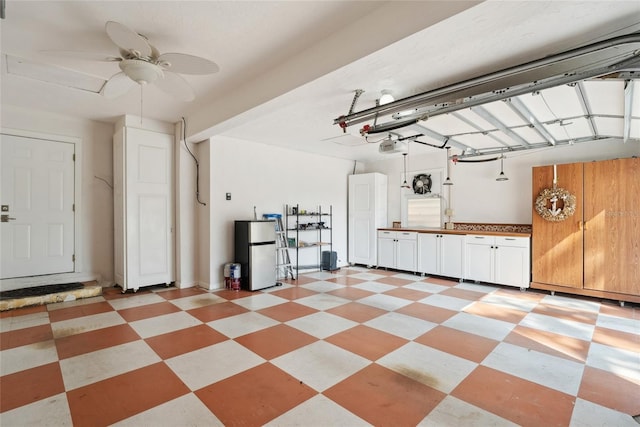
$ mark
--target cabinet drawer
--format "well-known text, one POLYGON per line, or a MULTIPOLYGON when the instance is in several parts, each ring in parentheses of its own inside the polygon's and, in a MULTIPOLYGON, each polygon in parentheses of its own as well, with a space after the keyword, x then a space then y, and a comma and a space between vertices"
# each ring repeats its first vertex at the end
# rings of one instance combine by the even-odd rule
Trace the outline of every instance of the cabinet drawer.
POLYGON ((400 240, 417 240, 417 233, 415 232, 396 232, 396 238, 400 240))
POLYGON ((494 244, 495 240, 495 236, 480 235, 476 235, 470 234, 465 236, 465 240, 469 243, 486 244, 490 245, 494 244))
POLYGON ((496 236, 495 239, 495 244, 498 246, 526 247, 529 247, 529 238, 523 237, 500 237, 496 236))
POLYGON ((378 233, 378 238, 393 238, 393 239, 397 238, 397 236, 398 232, 394 231, 389 231, 379 230, 378 233))

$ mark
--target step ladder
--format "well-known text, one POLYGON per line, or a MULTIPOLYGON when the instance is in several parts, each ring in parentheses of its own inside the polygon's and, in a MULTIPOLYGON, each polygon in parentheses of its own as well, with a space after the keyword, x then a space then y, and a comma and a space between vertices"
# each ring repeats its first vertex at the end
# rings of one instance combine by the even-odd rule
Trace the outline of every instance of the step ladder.
POLYGON ((275 220, 276 236, 276 270, 278 279, 286 279, 289 275, 294 281, 295 278, 289 253, 286 232, 284 228, 281 215, 275 214, 266 214, 262 216, 264 219, 275 220))

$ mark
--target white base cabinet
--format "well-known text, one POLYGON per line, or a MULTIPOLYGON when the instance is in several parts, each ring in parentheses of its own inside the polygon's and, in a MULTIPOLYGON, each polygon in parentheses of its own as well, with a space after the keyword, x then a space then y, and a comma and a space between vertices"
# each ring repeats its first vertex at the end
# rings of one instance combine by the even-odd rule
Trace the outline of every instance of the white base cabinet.
POLYGON ((464 251, 465 235, 423 233, 419 233, 417 237, 417 253, 418 257, 417 266, 417 271, 420 273, 438 275, 463 279, 464 251))
POLYGON ((530 239, 526 237, 511 237, 476 235, 466 235, 465 240, 465 268, 464 275, 465 279, 519 287, 523 289, 529 287, 530 279, 530 239))
POLYGON ((383 267, 415 272, 417 269, 417 232, 388 231, 380 230, 378 233, 378 266, 383 267))

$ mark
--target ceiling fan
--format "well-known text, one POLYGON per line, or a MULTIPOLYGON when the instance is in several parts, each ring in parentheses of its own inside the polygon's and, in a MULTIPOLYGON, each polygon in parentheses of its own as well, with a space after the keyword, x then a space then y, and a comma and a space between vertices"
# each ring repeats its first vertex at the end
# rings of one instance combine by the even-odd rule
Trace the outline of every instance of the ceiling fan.
POLYGON ((192 88, 180 74, 191 74, 198 75, 215 73, 219 71, 218 65, 208 59, 183 53, 168 53, 160 54, 158 50, 148 42, 147 38, 124 25, 114 21, 108 21, 105 26, 106 33, 114 44, 119 48, 120 57, 83 52, 57 52, 64 55, 109 62, 118 62, 121 71, 110 78, 103 87, 101 93, 107 98, 115 98, 124 94, 137 83, 141 85, 154 84, 163 91, 183 101, 190 101, 196 98, 192 88))

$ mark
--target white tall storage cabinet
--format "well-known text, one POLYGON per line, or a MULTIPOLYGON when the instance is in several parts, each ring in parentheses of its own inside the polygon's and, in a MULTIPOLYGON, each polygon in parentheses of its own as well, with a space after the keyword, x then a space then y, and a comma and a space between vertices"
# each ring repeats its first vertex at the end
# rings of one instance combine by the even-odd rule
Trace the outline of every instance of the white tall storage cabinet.
POLYGON ((350 264, 361 264, 369 266, 377 265, 377 229, 387 227, 387 176, 380 173, 353 174, 348 177, 348 260, 350 264))
POLYGON ((171 284, 174 280, 174 239, 173 232, 174 220, 173 197, 173 163, 174 137, 170 134, 125 126, 118 129, 114 136, 114 233, 115 282, 122 287, 123 292, 129 289, 137 291, 139 287, 157 284, 171 284))

